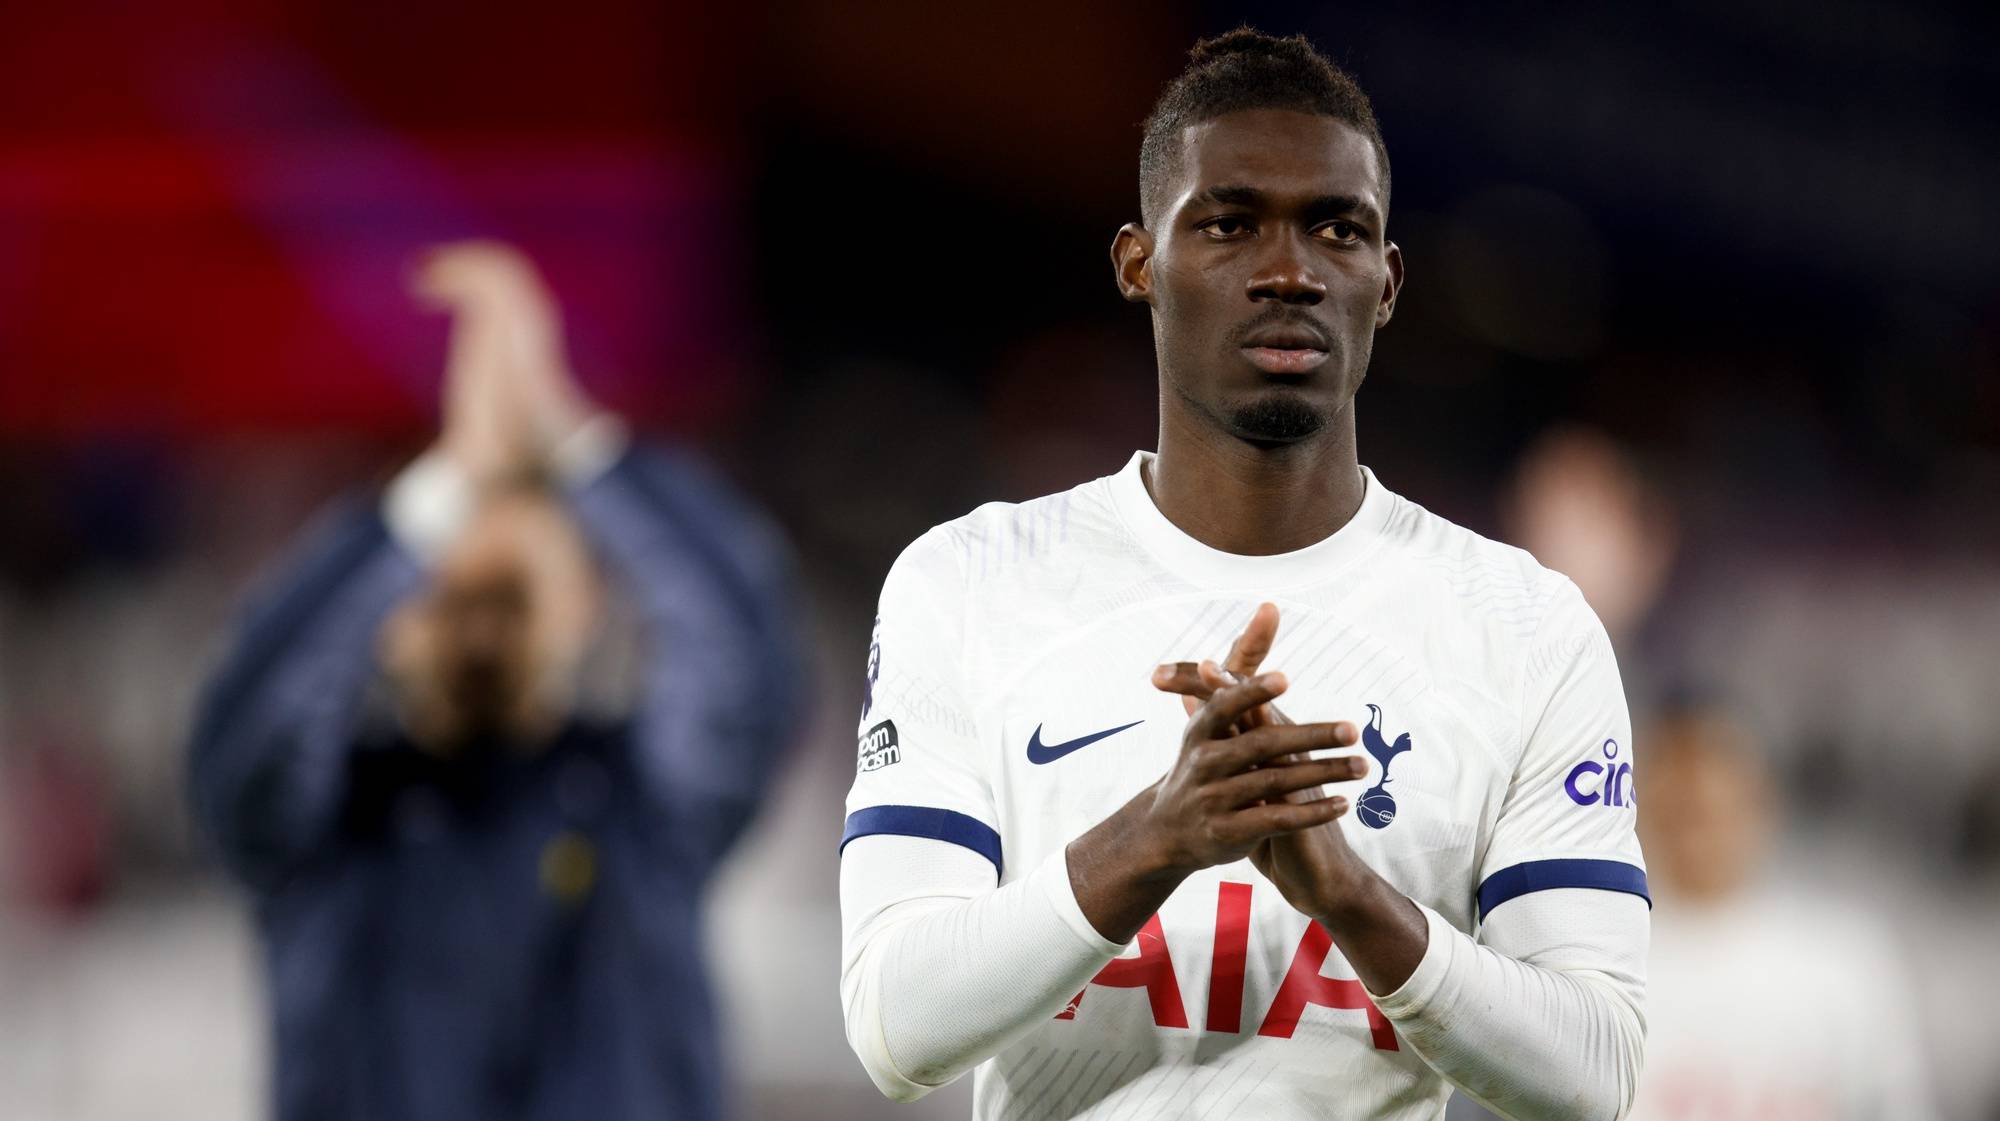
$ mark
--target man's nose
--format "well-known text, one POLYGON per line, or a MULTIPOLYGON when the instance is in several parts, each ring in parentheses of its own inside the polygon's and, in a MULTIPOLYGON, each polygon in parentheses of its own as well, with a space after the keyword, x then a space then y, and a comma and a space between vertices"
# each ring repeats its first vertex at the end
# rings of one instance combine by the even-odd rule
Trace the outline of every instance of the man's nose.
POLYGON ((1254 302, 1270 301, 1307 306, 1316 305, 1326 297, 1327 289, 1317 274, 1308 247, 1300 243, 1296 236, 1286 235, 1271 239, 1248 283, 1248 296, 1254 302))

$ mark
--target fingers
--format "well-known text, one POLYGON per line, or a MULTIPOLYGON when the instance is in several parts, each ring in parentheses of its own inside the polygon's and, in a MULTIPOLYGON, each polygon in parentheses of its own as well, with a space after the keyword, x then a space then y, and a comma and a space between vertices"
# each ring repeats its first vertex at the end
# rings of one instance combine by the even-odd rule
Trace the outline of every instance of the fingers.
MULTIPOLYGON (((1152 675, 1152 683, 1158 690, 1181 695, 1185 713, 1191 718, 1202 703, 1220 689, 1241 679, 1208 661, 1199 663, 1189 662, 1166 663, 1156 667, 1152 675)), ((1290 724, 1295 722, 1274 704, 1265 704, 1252 710, 1241 722, 1245 728, 1271 723, 1290 724)))
MULTIPOLYGON (((1274 704, 1261 705, 1249 712, 1239 726, 1239 731, 1268 724, 1290 724, 1297 723, 1274 704)), ((1217 689, 1241 679, 1213 663, 1204 661, 1196 669, 1205 688, 1211 690, 1217 689)))
POLYGON ((454 447, 468 449, 461 457, 490 475, 498 464, 519 470, 533 457, 545 457, 599 412, 577 382, 565 356, 560 310, 532 260, 518 248, 494 240, 469 240, 440 245, 423 253, 411 269, 411 290, 418 299, 453 316, 451 351, 447 363, 447 430, 454 447), (503 422, 480 418, 482 414, 505 416, 503 422), (504 440, 490 436, 504 427, 504 440))
MULTIPOLYGON (((1201 746, 1196 773, 1206 782, 1245 770, 1252 766, 1281 760, 1286 756, 1325 749, 1349 747, 1358 741, 1358 731, 1351 722, 1342 721, 1330 723, 1267 725, 1228 739, 1212 741, 1201 746)), ((1345 757, 1357 767, 1355 773, 1345 777, 1358 778, 1366 774, 1366 758, 1357 755, 1345 757)))
POLYGON ((1212 661, 1205 660, 1197 666, 1197 672, 1204 687, 1212 692, 1244 679, 1245 675, 1228 672, 1212 661))
POLYGON ((493 240, 472 240, 444 244, 423 252, 411 270, 411 287, 414 295, 439 307, 458 308, 481 302, 540 295, 540 279, 528 257, 510 245, 493 240))
POLYGON ((1185 714, 1192 717, 1200 706, 1214 691, 1203 680, 1197 664, 1192 662, 1180 662, 1159 665, 1152 674, 1152 683, 1158 690, 1181 695, 1185 714))
MULTIPOLYGON (((1274 603, 1260 604, 1220 665, 1209 661, 1172 663, 1156 667, 1152 683, 1160 690, 1182 695, 1184 709, 1191 718, 1197 714, 1200 700, 1207 700, 1229 685, 1256 675, 1275 643, 1280 615, 1274 603)), ((1270 705, 1258 705, 1246 710, 1234 723, 1239 731, 1271 723, 1290 723, 1289 719, 1270 705)))
MULTIPOLYGON (((1205 689, 1214 692, 1243 679, 1210 661, 1204 661, 1196 668, 1205 689)), ((1276 722, 1290 722, 1279 717, 1274 705, 1267 704, 1251 709, 1237 725, 1238 732, 1276 722)))
POLYGON ((1366 771, 1365 760, 1350 756, 1264 767, 1234 775, 1211 784, 1208 795, 1221 807, 1235 809, 1266 801, 1309 801, 1319 796, 1319 788, 1326 784, 1348 781, 1362 777, 1366 771), (1309 793, 1310 798, 1291 798, 1301 792, 1309 793))
POLYGON ((1259 606, 1245 631, 1238 637, 1220 667, 1212 663, 1178 662, 1164 664, 1156 668, 1152 676, 1153 684, 1162 691, 1205 696, 1230 681, 1254 676, 1268 655, 1276 637, 1279 615, 1275 604, 1265 603, 1259 606))
POLYGON ((1274 644, 1279 624, 1279 612, 1274 604, 1267 602, 1258 606, 1245 630, 1237 639, 1223 662, 1223 668, 1239 677, 1248 677, 1257 673, 1274 644))
POLYGON ((1197 703, 1208 698, 1215 690, 1207 685, 1201 677, 1199 664, 1192 662, 1179 662, 1160 665, 1153 672, 1151 680, 1156 689, 1198 699, 1197 703))
POLYGON ((1198 744, 1224 736, 1244 714, 1282 694, 1289 685, 1283 673, 1268 673, 1233 684, 1214 692, 1194 715, 1189 724, 1185 743, 1198 744))
POLYGON ((1349 800, 1341 795, 1304 802, 1279 802, 1247 808, 1231 815, 1221 823, 1219 830, 1234 844, 1253 844, 1263 838, 1296 832, 1330 823, 1346 813, 1350 807, 1349 800))
POLYGON ((477 480, 490 481, 510 472, 521 451, 520 424, 499 384, 500 370, 505 362, 504 346, 490 317, 455 313, 445 365, 442 444, 450 455, 477 480))

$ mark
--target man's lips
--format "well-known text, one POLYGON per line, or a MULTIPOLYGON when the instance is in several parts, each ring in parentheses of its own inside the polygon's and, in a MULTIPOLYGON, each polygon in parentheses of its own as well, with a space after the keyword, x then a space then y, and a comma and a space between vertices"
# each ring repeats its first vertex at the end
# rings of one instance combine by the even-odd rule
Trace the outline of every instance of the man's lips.
POLYGON ((1328 358, 1327 350, 1305 347, 1248 346, 1243 348, 1251 363, 1267 373, 1277 375, 1296 375, 1310 373, 1325 363, 1328 358))
POLYGON ((1307 374, 1326 363, 1330 350, 1329 339, 1324 329, 1314 322, 1293 318, 1262 324, 1246 331, 1240 341, 1241 348, 1253 365, 1271 375, 1292 376, 1307 374))

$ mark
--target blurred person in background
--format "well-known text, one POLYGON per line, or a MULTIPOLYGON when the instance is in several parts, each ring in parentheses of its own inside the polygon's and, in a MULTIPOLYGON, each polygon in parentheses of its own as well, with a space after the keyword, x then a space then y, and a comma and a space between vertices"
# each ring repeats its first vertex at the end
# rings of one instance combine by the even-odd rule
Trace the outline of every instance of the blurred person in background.
POLYGON ((453 315, 441 438, 385 490, 341 505, 251 607, 199 707, 190 759, 194 811, 256 903, 267 950, 276 1024, 276 1116, 298 1119, 710 1118, 726 1112, 712 1004, 699 947, 702 888, 753 812, 797 720, 800 667, 785 550, 772 528, 693 459, 634 446, 620 421, 588 402, 567 369, 556 310, 527 261, 504 246, 469 242, 432 253, 417 273, 418 294, 453 315), (632 712, 602 719, 579 703, 584 664, 612 590, 599 580, 600 560, 637 612, 645 648, 632 712))
MULTIPOLYGON (((1933 1117, 1909 982, 1883 929, 1860 911, 1786 890, 1763 876, 1782 813, 1762 752, 1749 731, 1722 706, 1681 704, 1667 708, 1645 729, 1646 793, 1638 823, 1656 903, 1650 959, 1648 1066, 1631 1116, 1640 1121, 1847 1121, 1933 1117)), ((1502 502, 1512 538, 1576 582, 1615 638, 1641 630, 1671 574, 1678 539, 1670 501, 1644 478, 1625 448, 1603 431, 1570 425, 1546 432, 1530 445, 1502 502)), ((1581 764, 1565 778, 1583 801, 1602 800, 1618 764, 1605 760, 1581 764)), ((1469 1104, 1454 1107, 1453 1118, 1485 1116, 1469 1104)))
POLYGON ((1593 428, 1566 425, 1541 434, 1526 451, 1503 502, 1509 539, 1529 551, 1538 561, 1574 580, 1616 644, 1631 637, 1645 621, 1671 573, 1678 535, 1669 502, 1645 480, 1629 455, 1610 435, 1593 428))
POLYGON ((1641 832, 1657 902, 1650 963, 1649 1062, 1631 1117, 1639 1121, 1926 1121, 1935 1115, 1910 980, 1887 929, 1862 907, 1786 888, 1763 874, 1783 813, 1758 743, 1726 710, 1692 704, 1667 711, 1650 729, 1641 832))

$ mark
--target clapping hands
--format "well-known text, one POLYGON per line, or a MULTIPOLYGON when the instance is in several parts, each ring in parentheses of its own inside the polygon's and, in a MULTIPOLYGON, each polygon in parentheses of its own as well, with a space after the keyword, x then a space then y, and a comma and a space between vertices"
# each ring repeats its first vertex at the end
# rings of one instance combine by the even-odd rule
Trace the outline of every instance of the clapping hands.
POLYGON ((531 479, 547 471, 559 447, 600 412, 578 385, 566 357, 560 311, 531 261, 519 250, 498 241, 475 240, 447 244, 428 251, 414 269, 411 287, 416 299, 453 317, 443 390, 443 429, 436 447, 484 491, 531 479))

